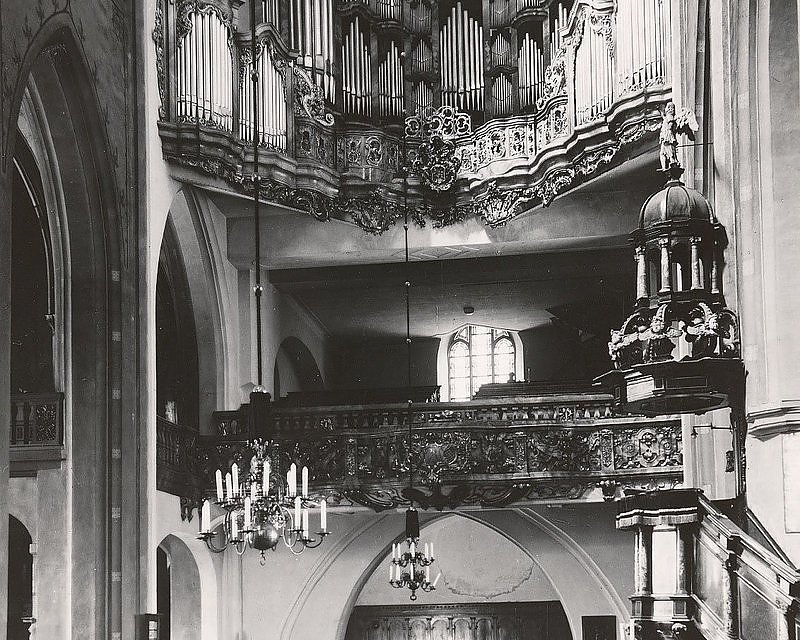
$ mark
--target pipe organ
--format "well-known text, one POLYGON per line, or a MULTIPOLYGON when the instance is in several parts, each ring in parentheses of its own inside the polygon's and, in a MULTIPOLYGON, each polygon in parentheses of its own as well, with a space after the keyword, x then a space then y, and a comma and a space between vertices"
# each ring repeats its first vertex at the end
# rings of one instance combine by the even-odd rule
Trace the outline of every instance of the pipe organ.
POLYGON ((401 0, 377 0, 377 13, 382 19, 389 20, 400 21, 401 17, 401 0))
MULTIPOLYGON (((291 156, 309 158, 333 169, 355 163, 342 153, 356 136, 388 136, 395 145, 403 119, 445 105, 469 114, 467 132, 458 141, 462 175, 468 175, 503 157, 535 158, 544 148, 567 141, 576 127, 587 127, 608 117, 620 119, 618 105, 650 106, 662 100, 669 92, 671 15, 669 0, 621 0, 598 2, 569 0, 257 0, 256 17, 272 27, 257 30, 257 59, 251 62, 248 37, 239 32, 240 0, 161 1, 165 30, 160 68, 161 117, 177 125, 180 135, 190 135, 183 122, 229 133, 228 138, 240 145, 257 139, 260 145, 291 156), (254 131, 252 83, 248 81, 254 64, 259 76, 258 131, 254 131), (628 101, 630 93, 642 93, 644 100, 628 101)), ((397 162, 395 155, 373 153, 369 171, 376 172, 374 162, 397 162)))
POLYGON ((224 130, 232 130, 232 97, 233 63, 229 28, 212 5, 200 10, 194 11, 187 16, 189 30, 177 44, 177 88, 177 117, 185 121, 207 123, 224 130))
POLYGON ((612 102, 613 81, 611 52, 602 33, 592 25, 590 20, 586 20, 581 38, 575 54, 575 102, 576 124, 580 125, 595 120, 608 110, 612 102))
POLYGON ((670 3, 663 0, 617 0, 617 28, 616 49, 617 81, 620 92, 626 92, 665 80, 668 74, 669 54, 667 41, 670 21, 670 3))
POLYGON ((520 107, 522 111, 534 108, 537 100, 543 95, 544 73, 545 68, 543 52, 538 42, 532 38, 530 33, 526 33, 521 43, 518 56, 519 92, 520 107))
MULTIPOLYGON (((276 68, 268 50, 263 47, 256 60, 256 69, 259 75, 259 86, 260 92, 258 103, 259 144, 275 150, 285 151, 287 147, 287 114, 285 106, 285 95, 283 78, 276 68)), ((254 137, 253 101, 251 77, 252 62, 243 66, 241 75, 239 109, 240 137, 251 144, 254 137)))
POLYGON ((336 87, 334 77, 334 7, 333 0, 288 0, 290 5, 289 12, 289 45, 300 53, 298 63, 307 69, 323 89, 326 99, 331 102, 335 101, 336 87))
POLYGON ((402 62, 399 49, 396 42, 392 41, 388 50, 378 69, 378 82, 379 112, 382 117, 399 117, 403 115, 404 102, 402 62))
POLYGON ((279 26, 279 19, 278 0, 261 0, 262 21, 271 24, 275 26, 279 26))
POLYGON ((444 20, 440 33, 441 85, 441 96, 442 104, 457 107, 465 111, 478 111, 483 110, 484 82, 483 27, 458 1, 452 8, 448 17, 444 20))
POLYGON ((364 116, 371 116, 371 101, 372 79, 369 41, 362 30, 360 17, 356 16, 349 24, 349 29, 344 36, 342 47, 342 76, 343 110, 348 113, 364 116))
POLYGON ((513 87, 511 81, 503 74, 501 74, 492 81, 490 96, 491 101, 489 110, 492 116, 510 115, 512 112, 512 99, 513 87))
POLYGON ((563 46, 563 29, 567 23, 571 5, 560 2, 551 6, 550 12, 552 16, 550 22, 550 54, 549 58, 552 62, 557 56, 559 51, 563 46))

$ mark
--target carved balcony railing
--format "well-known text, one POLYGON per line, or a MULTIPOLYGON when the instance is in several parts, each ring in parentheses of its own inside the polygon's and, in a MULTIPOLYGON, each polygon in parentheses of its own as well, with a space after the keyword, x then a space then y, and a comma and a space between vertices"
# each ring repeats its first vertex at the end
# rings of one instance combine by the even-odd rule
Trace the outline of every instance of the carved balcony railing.
POLYGON ((800 574, 749 512, 733 505, 737 523, 695 489, 681 489, 629 496, 618 502, 617 528, 635 531, 635 593, 631 596, 632 614, 626 638, 645 640, 652 638, 675 640, 730 638, 775 638, 793 640, 800 629, 800 574), (746 531, 752 526, 759 530, 758 540, 746 531))
MULTIPOLYGON (((655 420, 613 414, 610 394, 567 393, 530 397, 496 398, 460 403, 391 403, 356 405, 283 407, 275 403, 214 414, 217 435, 171 441, 186 451, 171 450, 172 458, 190 474, 200 475, 174 493, 192 496, 200 486, 206 492, 213 487, 213 471, 237 461, 245 465, 252 455, 246 441, 261 438, 269 442, 270 455, 284 462, 290 459, 309 466, 315 492, 336 505, 364 505, 380 510, 408 502, 409 458, 414 470, 414 500, 423 507, 498 506, 523 502, 610 499, 623 489, 672 488, 683 480, 683 463, 680 420, 669 416, 655 420)), ((160 425, 159 444, 172 433, 166 425, 160 425)))
POLYGON ((252 188, 252 143, 258 138, 262 197, 307 212, 320 219, 350 218, 369 232, 381 233, 409 212, 413 221, 443 226, 477 215, 488 225, 499 225, 531 206, 550 203, 554 197, 617 162, 624 147, 631 153, 653 144, 661 119, 659 110, 670 97, 670 3, 663 0, 486 0, 474 15, 457 2, 450 12, 435 3, 385 0, 271 0, 257 3, 257 60, 251 60, 250 37, 240 29, 241 0, 159 0, 154 34, 161 104, 159 127, 164 157, 175 164, 217 177, 233 189, 248 193, 252 188), (421 154, 418 119, 428 133, 446 137, 445 151, 421 154), (259 132, 253 130, 251 71, 255 63, 259 75, 260 97, 259 132), (411 172, 406 200, 400 168, 406 151, 411 172))
POLYGON ((40 469, 57 468, 65 458, 64 447, 64 420, 63 416, 64 398, 63 393, 58 392, 39 393, 11 394, 10 462, 12 475, 30 475, 40 469))

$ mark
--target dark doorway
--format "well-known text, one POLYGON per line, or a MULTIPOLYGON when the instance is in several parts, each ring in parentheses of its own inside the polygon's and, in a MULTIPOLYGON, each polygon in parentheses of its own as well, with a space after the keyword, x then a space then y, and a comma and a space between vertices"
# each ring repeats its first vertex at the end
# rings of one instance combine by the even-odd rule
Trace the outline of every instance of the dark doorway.
POLYGON ((30 551, 32 539, 26 527, 15 517, 9 515, 8 559, 8 607, 7 636, 8 640, 29 640, 29 628, 33 621, 32 616, 33 586, 33 557, 30 551))

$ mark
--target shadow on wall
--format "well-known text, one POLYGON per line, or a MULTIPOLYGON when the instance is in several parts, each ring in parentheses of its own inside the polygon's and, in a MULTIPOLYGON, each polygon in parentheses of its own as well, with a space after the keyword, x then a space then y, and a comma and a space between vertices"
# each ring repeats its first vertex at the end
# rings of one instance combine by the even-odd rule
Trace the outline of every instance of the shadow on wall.
POLYGON ((274 384, 275 400, 291 392, 320 390, 324 388, 324 382, 318 365, 312 353, 302 341, 294 336, 286 337, 281 343, 276 358, 274 369, 274 384))

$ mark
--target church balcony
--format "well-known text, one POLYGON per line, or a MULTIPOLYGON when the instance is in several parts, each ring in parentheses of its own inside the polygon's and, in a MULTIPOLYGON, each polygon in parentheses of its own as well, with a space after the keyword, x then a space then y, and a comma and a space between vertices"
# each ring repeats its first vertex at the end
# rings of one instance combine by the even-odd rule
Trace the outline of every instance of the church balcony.
POLYGON ((309 467, 313 493, 333 506, 364 506, 379 510, 405 505, 411 495, 422 508, 491 507, 542 502, 611 500, 623 490, 677 487, 683 480, 683 460, 680 419, 672 415, 653 419, 614 414, 612 395, 586 390, 559 391, 551 386, 534 395, 491 397, 465 402, 386 401, 357 404, 287 405, 286 399, 273 403, 268 401, 214 414, 215 434, 202 436, 159 422, 159 488, 194 500, 214 489, 213 472, 236 461, 245 465, 252 454, 247 442, 260 438, 269 441, 281 457, 309 467), (408 489, 409 434, 415 489, 408 489))
POLYGON ((66 458, 64 448, 64 395, 58 391, 47 393, 33 393, 11 394, 10 465, 11 476, 35 475, 38 470, 60 467, 62 461, 66 458))
POLYGON ((411 207, 414 221, 443 227, 476 215, 493 227, 619 164, 655 147, 662 106, 671 98, 670 4, 659 0, 579 0, 572 2, 509 0, 484 4, 482 15, 440 13, 429 3, 401 4, 399 0, 348 1, 313 0, 313 18, 305 15, 301 1, 257 2, 256 61, 251 60, 251 36, 241 24, 239 0, 201 0, 177 3, 161 0, 154 30, 161 104, 159 127, 163 152, 177 178, 193 184, 242 193, 252 193, 253 143, 258 140, 262 199, 325 218, 351 219, 370 232, 382 233, 411 207), (447 143, 447 157, 431 157, 424 149, 427 135, 441 136, 447 143), (254 63, 259 77, 259 110, 255 132, 251 78, 254 63), (410 166, 407 194, 400 168, 410 166))

